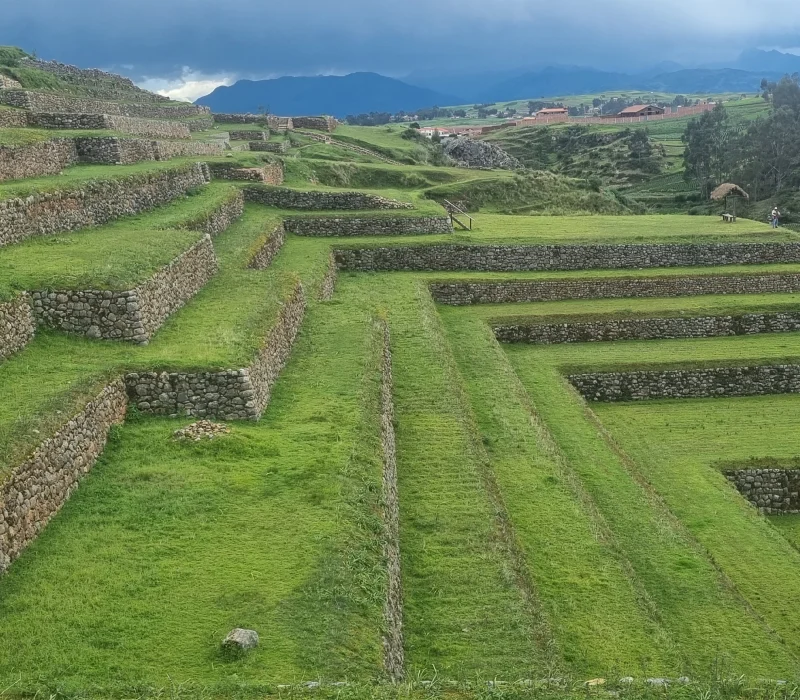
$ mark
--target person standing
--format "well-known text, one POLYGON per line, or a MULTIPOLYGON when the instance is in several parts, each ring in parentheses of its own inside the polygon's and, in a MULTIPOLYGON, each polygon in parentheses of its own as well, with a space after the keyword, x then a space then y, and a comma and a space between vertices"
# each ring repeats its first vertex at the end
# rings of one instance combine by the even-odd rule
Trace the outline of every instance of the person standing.
POLYGON ((773 229, 778 228, 781 216, 780 212, 777 205, 775 205, 772 211, 770 216, 771 224, 773 229))

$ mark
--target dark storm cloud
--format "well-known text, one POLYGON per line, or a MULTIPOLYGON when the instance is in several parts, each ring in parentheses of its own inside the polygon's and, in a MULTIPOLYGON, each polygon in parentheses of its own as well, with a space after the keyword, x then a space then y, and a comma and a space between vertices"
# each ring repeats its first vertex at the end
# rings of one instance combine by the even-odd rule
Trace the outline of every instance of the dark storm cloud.
POLYGON ((268 0, 237 0, 233 3, 205 0, 6 0, 3 10, 0 42, 20 45, 45 56, 85 65, 108 67, 132 66, 126 72, 139 76, 165 75, 186 65, 202 73, 253 75, 302 74, 374 70, 397 75, 434 66, 499 68, 510 65, 557 63, 590 64, 617 69, 646 65, 667 59, 690 61, 716 60, 751 45, 800 46, 800 4, 793 0, 666 0, 645 4, 637 0, 407 0, 386 3, 381 0, 306 0, 299 2, 268 0))

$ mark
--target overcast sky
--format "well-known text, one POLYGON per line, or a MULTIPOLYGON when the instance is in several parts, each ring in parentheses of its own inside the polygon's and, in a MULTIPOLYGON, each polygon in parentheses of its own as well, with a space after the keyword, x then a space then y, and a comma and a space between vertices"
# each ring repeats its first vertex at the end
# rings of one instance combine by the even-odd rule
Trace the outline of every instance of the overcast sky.
POLYGON ((569 64, 630 71, 668 60, 691 64, 729 60, 744 48, 767 47, 790 49, 800 46, 800 2, 796 0, 564 0, 305 0, 298 2, 275 0, 237 0, 232 3, 208 0, 3 0, 0 12, 0 44, 16 44, 45 58, 123 72, 153 89, 166 90, 179 97, 194 97, 239 77, 272 77, 280 75, 341 74, 364 69, 400 77, 417 70, 444 72, 463 68, 492 70, 525 65, 569 64))

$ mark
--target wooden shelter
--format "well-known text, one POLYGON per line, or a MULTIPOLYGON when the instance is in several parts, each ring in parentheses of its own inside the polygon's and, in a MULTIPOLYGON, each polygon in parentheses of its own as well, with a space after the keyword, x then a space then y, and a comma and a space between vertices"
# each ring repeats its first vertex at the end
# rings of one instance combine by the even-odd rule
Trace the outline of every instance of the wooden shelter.
POLYGON ((749 194, 743 190, 740 186, 732 183, 723 183, 714 190, 710 196, 711 200, 716 201, 725 201, 725 210, 722 215, 723 220, 730 223, 735 222, 737 217, 736 212, 736 203, 737 199, 749 200, 749 194), (732 207, 732 211, 728 210, 732 207))

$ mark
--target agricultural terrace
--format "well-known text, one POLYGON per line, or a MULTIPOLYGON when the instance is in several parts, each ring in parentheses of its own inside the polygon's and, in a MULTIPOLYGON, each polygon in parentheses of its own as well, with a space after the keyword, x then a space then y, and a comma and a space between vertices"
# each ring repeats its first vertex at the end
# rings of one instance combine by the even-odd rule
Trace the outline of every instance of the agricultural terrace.
MULTIPOLYGON (((120 164, 79 162, 0 183, 0 602, 0 698, 476 697, 789 698, 800 683, 800 479, 800 240, 795 233, 744 219, 727 226, 715 216, 637 215, 615 194, 563 174, 472 170, 436 165, 435 154, 391 128, 339 128, 327 143, 302 130, 268 137, 289 142, 279 155, 245 149, 221 121, 179 142, 232 145, 231 149, 120 164), (472 231, 456 226, 439 202, 471 200, 472 231), (213 439, 183 440, 174 435, 203 417, 221 426, 213 439), (236 627, 258 632, 257 648, 233 651, 221 642, 236 627)), ((30 148, 42 142, 18 125, 7 147, 30 148)))

